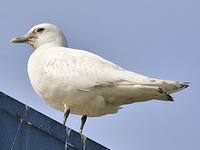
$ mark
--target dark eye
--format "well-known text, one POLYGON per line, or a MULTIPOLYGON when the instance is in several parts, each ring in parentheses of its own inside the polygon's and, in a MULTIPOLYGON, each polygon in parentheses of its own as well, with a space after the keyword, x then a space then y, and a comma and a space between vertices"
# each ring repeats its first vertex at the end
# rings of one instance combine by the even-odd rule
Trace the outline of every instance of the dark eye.
POLYGON ((41 32, 45 29, 43 28, 39 28, 35 31, 37 32, 41 32))

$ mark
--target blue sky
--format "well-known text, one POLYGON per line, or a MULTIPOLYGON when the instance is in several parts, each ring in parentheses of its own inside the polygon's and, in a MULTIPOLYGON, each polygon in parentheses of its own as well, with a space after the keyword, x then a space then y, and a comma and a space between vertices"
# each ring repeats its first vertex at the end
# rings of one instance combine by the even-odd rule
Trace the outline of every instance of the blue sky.
MULTIPOLYGON (((47 22, 54 23, 62 29, 68 40, 69 47, 88 50, 116 63, 127 69, 141 73, 151 77, 192 82, 190 88, 173 95, 175 100, 173 103, 158 101, 152 101, 124 106, 117 114, 94 118, 89 118, 86 123, 84 131, 85 135, 106 146, 115 150, 130 149, 135 149, 144 150, 148 149, 177 150, 200 149, 200 118, 200 101, 199 99, 200 71, 199 67, 200 63, 200 9, 199 11, 200 2, 196 0, 133 0, 82 0, 41 1, 37 0, 31 1, 22 0, 14 1, 9 0, 1 2, 0 9, 1 26, 0 27, 1 38, 0 43, 0 90, 54 119, 61 122, 63 118, 63 114, 49 107, 36 95, 31 87, 27 74, 26 67, 28 59, 33 50, 30 46, 22 44, 13 45, 8 42, 10 38, 25 33, 30 27, 39 23, 47 22)), ((69 118, 68 126, 78 131, 80 123, 80 116, 71 115, 69 118)))

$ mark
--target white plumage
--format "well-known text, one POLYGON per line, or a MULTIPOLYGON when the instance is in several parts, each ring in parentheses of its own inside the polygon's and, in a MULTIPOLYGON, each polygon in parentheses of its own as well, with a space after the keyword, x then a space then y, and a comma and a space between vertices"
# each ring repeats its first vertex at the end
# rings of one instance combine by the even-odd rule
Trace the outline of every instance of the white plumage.
POLYGON ((141 102, 154 99, 161 100, 171 101, 172 97, 168 94, 178 91, 187 87, 187 84, 174 81, 156 79, 147 77, 124 69, 121 67, 92 53, 82 50, 67 48, 67 43, 62 33, 55 25, 49 24, 41 24, 32 28, 25 36, 12 39, 11 42, 15 43, 22 42, 27 42, 37 49, 30 56, 28 63, 28 73, 32 85, 37 94, 50 106, 61 111, 65 111, 66 107, 74 114, 90 116, 100 116, 117 112, 121 105, 137 102, 141 102))

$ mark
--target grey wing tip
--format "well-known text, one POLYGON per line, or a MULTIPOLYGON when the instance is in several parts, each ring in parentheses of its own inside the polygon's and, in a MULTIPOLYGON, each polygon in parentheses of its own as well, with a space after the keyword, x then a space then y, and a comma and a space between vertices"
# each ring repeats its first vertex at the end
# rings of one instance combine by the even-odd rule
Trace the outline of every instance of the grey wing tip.
POLYGON ((189 84, 189 82, 184 82, 180 84, 181 88, 185 89, 185 88, 189 87, 190 82, 189 84))
POLYGON ((172 96, 168 94, 168 100, 170 101, 174 101, 173 97, 172 96))
POLYGON ((166 96, 168 101, 174 101, 173 97, 169 94, 165 92, 162 88, 159 88, 159 92, 162 94, 165 94, 166 96))

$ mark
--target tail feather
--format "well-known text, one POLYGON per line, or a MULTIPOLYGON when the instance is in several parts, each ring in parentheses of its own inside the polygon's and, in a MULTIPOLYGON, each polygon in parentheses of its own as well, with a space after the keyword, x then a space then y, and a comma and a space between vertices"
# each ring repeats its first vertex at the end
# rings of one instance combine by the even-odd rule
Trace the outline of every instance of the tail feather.
POLYGON ((190 86, 188 85, 191 83, 187 82, 183 82, 180 84, 182 89, 184 89, 190 86))
POLYGON ((186 88, 189 87, 189 83, 187 82, 178 82, 175 84, 171 86, 175 86, 173 87, 167 91, 165 91, 169 94, 176 92, 177 92, 186 88))
POLYGON ((189 87, 189 82, 181 82, 168 80, 152 79, 152 81, 153 81, 151 85, 157 86, 159 87, 168 94, 170 94, 184 89, 188 87, 189 87))

